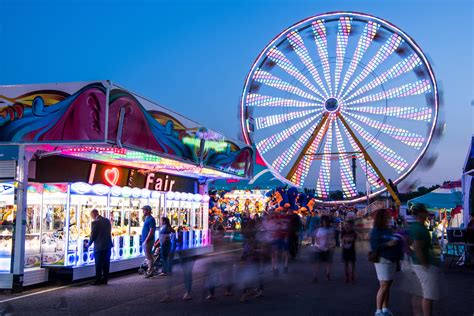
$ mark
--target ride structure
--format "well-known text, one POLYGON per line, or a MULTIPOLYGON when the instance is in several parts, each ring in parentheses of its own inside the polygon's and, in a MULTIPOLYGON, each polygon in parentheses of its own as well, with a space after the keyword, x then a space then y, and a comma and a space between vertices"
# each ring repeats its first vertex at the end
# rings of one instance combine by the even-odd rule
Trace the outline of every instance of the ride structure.
POLYGON ((427 149, 434 133, 438 116, 438 91, 435 77, 426 56, 412 38, 391 23, 370 15, 352 12, 335 12, 314 16, 301 21, 283 31, 264 48, 252 66, 246 80, 241 99, 241 126, 246 143, 252 144, 275 176, 289 184, 300 188, 314 190, 317 201, 331 204, 356 203, 388 191, 398 205, 399 201, 394 187, 389 183, 392 178, 394 186, 401 182, 419 163, 427 149))

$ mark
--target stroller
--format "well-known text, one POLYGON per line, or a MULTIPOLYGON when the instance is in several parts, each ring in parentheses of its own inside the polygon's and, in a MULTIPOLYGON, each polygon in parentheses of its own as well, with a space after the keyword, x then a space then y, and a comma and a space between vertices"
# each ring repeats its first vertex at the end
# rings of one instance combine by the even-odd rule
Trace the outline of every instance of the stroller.
MULTIPOLYGON (((160 254, 160 243, 158 239, 154 244, 153 247, 152 251, 153 255, 153 275, 157 275, 159 272, 159 268, 162 266, 160 254)), ((148 266, 146 258, 138 270, 138 274, 141 275, 145 274, 148 269, 148 266)))

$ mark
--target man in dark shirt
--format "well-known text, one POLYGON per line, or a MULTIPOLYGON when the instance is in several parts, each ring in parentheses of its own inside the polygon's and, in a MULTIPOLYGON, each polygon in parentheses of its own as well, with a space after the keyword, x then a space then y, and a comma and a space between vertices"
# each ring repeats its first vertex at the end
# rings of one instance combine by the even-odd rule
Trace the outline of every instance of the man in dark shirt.
POLYGON ((94 244, 94 252, 96 272, 96 280, 91 284, 93 285, 108 284, 108 278, 110 265, 111 247, 113 246, 111 236, 111 224, 109 220, 99 215, 98 209, 93 209, 91 212, 91 218, 94 220, 91 224, 91 236, 88 244, 90 245, 94 244))

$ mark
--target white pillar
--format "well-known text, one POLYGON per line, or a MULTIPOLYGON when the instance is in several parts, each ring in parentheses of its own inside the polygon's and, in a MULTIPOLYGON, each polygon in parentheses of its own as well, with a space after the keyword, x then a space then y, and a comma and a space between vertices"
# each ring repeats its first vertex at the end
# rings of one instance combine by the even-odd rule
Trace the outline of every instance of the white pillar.
POLYGON ((25 145, 19 145, 17 166, 15 176, 15 182, 16 186, 15 191, 15 200, 17 208, 16 213, 16 217, 13 234, 12 253, 11 272, 13 276, 12 292, 21 292, 23 288, 25 252, 26 226, 27 191, 28 187, 28 167, 29 159, 25 150, 25 145))

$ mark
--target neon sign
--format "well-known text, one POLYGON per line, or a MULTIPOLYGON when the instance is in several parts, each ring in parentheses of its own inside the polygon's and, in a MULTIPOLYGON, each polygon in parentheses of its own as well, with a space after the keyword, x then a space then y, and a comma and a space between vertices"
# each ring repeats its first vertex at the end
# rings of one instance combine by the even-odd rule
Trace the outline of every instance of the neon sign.
POLYGON ((118 169, 119 168, 114 167, 108 169, 107 170, 106 168, 103 175, 106 182, 112 186, 116 186, 120 176, 120 173, 118 169))

